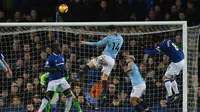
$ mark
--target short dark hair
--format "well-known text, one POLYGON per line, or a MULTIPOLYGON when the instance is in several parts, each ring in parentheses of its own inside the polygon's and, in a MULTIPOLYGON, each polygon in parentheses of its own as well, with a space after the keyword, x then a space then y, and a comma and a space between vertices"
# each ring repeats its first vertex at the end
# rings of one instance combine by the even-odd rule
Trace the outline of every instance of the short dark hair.
POLYGON ((54 43, 53 45, 52 43, 52 51, 55 51, 60 45, 58 43, 54 43))
POLYGON ((116 26, 114 25, 109 25, 108 30, 112 31, 113 32, 117 30, 116 26))

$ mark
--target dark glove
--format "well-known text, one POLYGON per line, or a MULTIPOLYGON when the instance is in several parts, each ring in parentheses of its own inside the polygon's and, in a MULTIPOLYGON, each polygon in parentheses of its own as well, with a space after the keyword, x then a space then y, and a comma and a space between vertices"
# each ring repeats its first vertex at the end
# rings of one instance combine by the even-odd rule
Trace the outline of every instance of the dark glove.
POLYGON ((118 60, 122 60, 123 58, 123 52, 119 52, 118 58, 120 59, 118 60))

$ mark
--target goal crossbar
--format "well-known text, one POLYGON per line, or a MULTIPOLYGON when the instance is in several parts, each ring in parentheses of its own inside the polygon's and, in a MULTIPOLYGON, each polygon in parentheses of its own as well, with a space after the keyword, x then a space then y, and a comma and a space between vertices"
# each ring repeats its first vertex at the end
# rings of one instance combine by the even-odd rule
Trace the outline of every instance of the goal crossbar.
MULTIPOLYGON (((54 26, 58 27, 63 26, 106 26, 110 25, 125 26, 140 26, 157 25, 182 25, 182 29, 183 47, 183 51, 185 55, 185 60, 187 63, 187 22, 185 21, 154 21, 152 22, 62 22, 56 23, 52 22, 42 23, 0 23, 0 28, 3 27, 11 27, 22 26, 27 27, 36 26, 40 27, 49 26, 54 26)), ((183 103, 183 112, 187 112, 187 102, 188 100, 187 96, 188 92, 187 88, 188 84, 187 83, 187 64, 186 64, 183 70, 183 103)))

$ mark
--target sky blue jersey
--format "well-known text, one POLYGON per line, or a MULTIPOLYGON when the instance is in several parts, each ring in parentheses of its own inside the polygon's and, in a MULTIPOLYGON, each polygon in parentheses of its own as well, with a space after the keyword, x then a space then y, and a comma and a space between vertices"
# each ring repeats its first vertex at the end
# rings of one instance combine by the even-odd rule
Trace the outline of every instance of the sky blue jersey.
POLYGON ((177 63, 175 62, 179 62, 184 59, 184 53, 170 40, 164 40, 161 44, 154 49, 149 51, 147 54, 154 54, 158 52, 162 52, 168 56, 169 56, 170 60, 172 60, 172 62, 177 63))
MULTIPOLYGON (((48 68, 57 68, 65 70, 64 69, 64 55, 62 54, 56 55, 58 54, 52 53, 48 56, 48 57, 46 61, 46 63, 45 67, 48 68)), ((55 72, 49 72, 49 81, 59 79, 63 77, 63 73, 59 71, 55 72)))
POLYGON ((2 63, 2 59, 4 59, 4 57, 2 53, 0 53, 0 68, 1 66, 3 70, 6 70, 7 69, 3 62, 2 63))
POLYGON ((133 70, 131 70, 128 74, 130 77, 132 85, 133 86, 143 83, 144 83, 144 79, 142 77, 138 67, 134 62, 131 62, 129 63, 127 68, 132 65, 133 66, 133 70))
POLYGON ((97 42, 86 42, 86 45, 95 46, 106 46, 103 52, 104 55, 107 55, 113 58, 114 59, 116 59, 116 57, 122 46, 123 42, 123 37, 122 39, 121 35, 117 34, 111 34, 113 35, 109 35, 103 39, 97 42))

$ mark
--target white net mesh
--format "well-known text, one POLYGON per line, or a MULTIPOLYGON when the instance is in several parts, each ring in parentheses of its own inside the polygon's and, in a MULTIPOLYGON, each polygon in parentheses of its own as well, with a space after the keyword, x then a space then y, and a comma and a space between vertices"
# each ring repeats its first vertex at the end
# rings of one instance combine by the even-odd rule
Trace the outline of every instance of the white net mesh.
MULTIPOLYGON (((129 76, 122 74, 122 71, 117 62, 115 67, 114 67, 110 76, 108 94, 108 100, 104 106, 99 106, 98 102, 102 87, 100 85, 101 69, 99 68, 94 69, 89 72, 88 76, 83 77, 78 74, 79 72, 89 60, 95 56, 100 56, 104 48, 100 47, 82 46, 78 42, 82 40, 91 41, 98 41, 107 35, 107 26, 81 26, 59 27, 41 27, 36 26, 32 27, 0 27, 0 37, 1 41, 0 45, 1 51, 13 71, 13 78, 8 79, 2 71, 1 74, 2 78, 0 79, 3 103, 3 108, 0 108, 2 112, 5 111, 23 111, 27 110, 27 105, 33 104, 34 108, 38 109, 40 102, 44 95, 41 86, 38 81, 41 74, 42 75, 46 57, 51 53, 51 47, 52 43, 58 42, 61 44, 66 61, 66 68, 71 69, 70 79, 69 81, 72 87, 74 93, 80 103, 83 110, 87 112, 97 111, 102 112, 131 112, 135 109, 129 104, 130 94, 132 89, 129 76)), ((169 59, 166 55, 160 54, 149 56, 143 53, 143 48, 150 48, 154 47, 156 43, 153 42, 154 38, 172 39, 182 50, 182 25, 150 25, 148 26, 117 26, 119 33, 121 33, 124 39, 124 44, 122 48, 123 55, 131 54, 136 57, 136 62, 146 82, 147 88, 144 98, 153 111, 158 112, 164 111, 169 112, 177 111, 181 112, 183 108, 182 105, 182 100, 172 104, 167 107, 164 103, 166 96, 166 91, 162 84, 162 75, 164 74, 169 63, 169 59)), ((188 29, 188 91, 188 108, 189 112, 195 111, 196 107, 196 94, 197 80, 195 79, 197 76, 197 62, 199 27, 197 27, 188 29)), ((55 110, 63 110, 64 97, 60 93, 57 104, 57 108, 52 108, 55 110)), ((182 72, 177 78, 179 89, 182 94, 183 87, 182 83, 182 72)), ((71 110, 76 110, 74 106, 71 110)))

